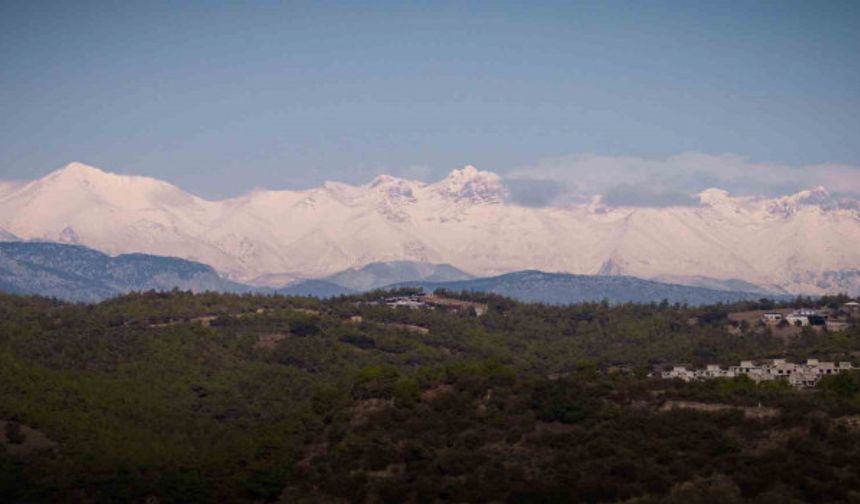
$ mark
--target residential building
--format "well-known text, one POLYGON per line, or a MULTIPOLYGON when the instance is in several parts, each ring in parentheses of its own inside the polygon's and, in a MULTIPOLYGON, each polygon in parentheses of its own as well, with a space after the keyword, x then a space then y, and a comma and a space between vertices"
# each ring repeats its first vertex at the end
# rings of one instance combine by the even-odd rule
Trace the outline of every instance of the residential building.
POLYGON ((693 370, 683 366, 674 366, 671 371, 665 371, 660 375, 666 379, 680 379, 687 382, 700 379, 729 378, 742 375, 747 376, 757 383, 779 379, 785 379, 793 386, 798 388, 814 386, 821 377, 840 373, 854 368, 850 362, 840 362, 822 361, 813 358, 807 360, 806 364, 799 364, 788 362, 784 359, 774 359, 768 363, 760 364, 750 360, 741 361, 739 365, 723 369, 719 365, 709 364, 703 369, 693 370))

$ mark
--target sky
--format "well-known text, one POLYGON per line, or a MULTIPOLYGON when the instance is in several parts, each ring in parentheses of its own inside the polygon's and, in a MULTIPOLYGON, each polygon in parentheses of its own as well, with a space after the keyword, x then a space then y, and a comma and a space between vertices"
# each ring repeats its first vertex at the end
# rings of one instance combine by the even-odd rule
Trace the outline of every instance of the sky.
POLYGON ((79 161, 115 172, 154 176, 211 199, 232 196, 257 188, 308 188, 329 180, 364 184, 380 173, 432 181, 467 163, 503 175, 525 204, 541 205, 576 195, 599 192, 621 202, 660 206, 682 202, 693 192, 715 185, 743 194, 781 194, 820 184, 837 194, 860 196, 860 1, 583 2, 177 2, 0 0, 0 180, 26 180, 40 177, 69 162, 79 161))

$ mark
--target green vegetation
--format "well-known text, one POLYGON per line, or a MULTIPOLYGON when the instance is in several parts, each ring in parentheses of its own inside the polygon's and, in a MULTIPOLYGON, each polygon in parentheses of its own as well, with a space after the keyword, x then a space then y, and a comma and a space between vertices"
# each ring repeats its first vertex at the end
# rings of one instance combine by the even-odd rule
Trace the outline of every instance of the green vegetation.
POLYGON ((392 308, 368 303, 379 293, 321 301, 302 297, 172 293, 131 294, 95 305, 65 304, 45 299, 0 295, 0 502, 639 502, 857 502, 860 492, 860 375, 842 374, 823 379, 817 391, 796 391, 778 382, 758 386, 745 378, 684 384, 646 377, 651 365, 677 362, 729 364, 742 358, 832 356, 847 360, 860 348, 860 328, 837 333, 806 331, 788 343, 763 331, 725 332, 728 312, 770 307, 759 303, 691 308, 663 304, 610 306, 604 302, 561 307, 523 304, 486 294, 469 297, 489 306, 486 315, 392 308))

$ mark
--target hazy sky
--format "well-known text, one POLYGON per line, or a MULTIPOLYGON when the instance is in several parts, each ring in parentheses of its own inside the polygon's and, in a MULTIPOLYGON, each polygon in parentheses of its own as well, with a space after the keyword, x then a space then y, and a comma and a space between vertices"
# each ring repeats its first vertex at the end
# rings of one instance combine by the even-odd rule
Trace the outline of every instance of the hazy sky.
POLYGON ((347 2, 116 2, 4 0, 0 1, 0 179, 31 179, 76 160, 118 172, 156 176, 208 197, 230 196, 256 187, 303 188, 330 179, 362 184, 380 172, 431 180, 468 163, 517 178, 539 179, 524 190, 539 203, 556 191, 553 180, 574 186, 587 172, 612 166, 606 177, 580 189, 626 194, 621 178, 646 183, 658 202, 714 181, 744 191, 779 192, 824 179, 837 192, 860 193, 860 26, 860 1, 692 2, 347 2), (766 167, 745 183, 745 172, 766 167))

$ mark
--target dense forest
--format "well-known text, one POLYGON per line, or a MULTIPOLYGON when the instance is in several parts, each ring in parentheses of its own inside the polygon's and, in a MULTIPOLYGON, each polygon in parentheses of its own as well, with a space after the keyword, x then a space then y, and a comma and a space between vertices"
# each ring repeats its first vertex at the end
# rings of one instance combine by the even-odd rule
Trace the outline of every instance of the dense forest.
MULTIPOLYGON (((734 363, 741 359, 817 357, 858 362, 860 326, 837 332, 804 329, 791 338, 777 337, 769 328, 731 322, 728 313, 775 307, 768 301, 698 307, 675 305, 594 303, 562 306, 520 303, 490 294, 441 294, 486 305, 487 311, 392 308, 378 302, 381 292, 324 300, 296 297, 174 292, 130 294, 97 304, 71 304, 43 298, 0 295, 0 502, 272 502, 295 503, 512 502, 738 503, 860 502, 860 373, 824 377, 814 390, 796 390, 779 381, 756 385, 746 377, 687 383, 649 377, 656 365, 734 363)), ((845 297, 794 300, 790 306, 841 306, 845 297)))

